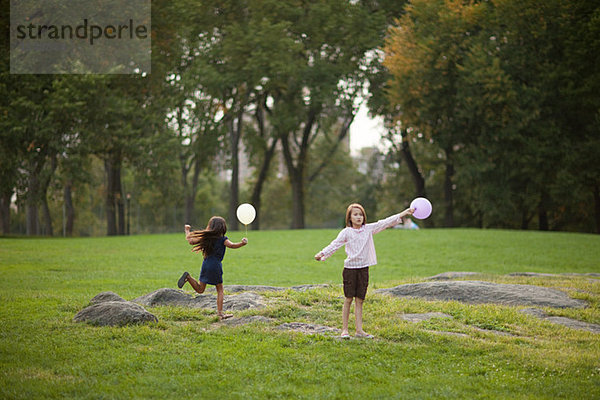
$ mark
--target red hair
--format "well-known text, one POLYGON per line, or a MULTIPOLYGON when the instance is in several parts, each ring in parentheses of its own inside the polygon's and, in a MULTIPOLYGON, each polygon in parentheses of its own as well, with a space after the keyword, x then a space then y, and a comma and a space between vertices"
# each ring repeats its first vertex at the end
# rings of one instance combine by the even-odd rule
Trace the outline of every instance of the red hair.
POLYGON ((361 205, 357 203, 353 203, 348 206, 346 213, 345 224, 346 222, 346 227, 352 227, 351 217, 352 209, 356 208, 360 210, 362 212, 363 218, 362 225, 365 225, 367 220, 366 213, 362 205, 361 205))

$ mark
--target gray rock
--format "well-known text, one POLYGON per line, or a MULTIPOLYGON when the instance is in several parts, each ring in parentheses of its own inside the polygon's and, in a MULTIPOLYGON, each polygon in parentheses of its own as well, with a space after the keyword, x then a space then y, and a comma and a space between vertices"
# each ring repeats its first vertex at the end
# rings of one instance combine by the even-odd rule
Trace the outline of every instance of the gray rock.
POLYGON ((265 292, 282 291, 287 288, 280 287, 260 285, 225 285, 224 288, 225 291, 233 293, 248 292, 265 292))
POLYGON ((331 287, 331 285, 329 284, 304 284, 306 285, 302 285, 292 286, 291 288, 292 290, 304 292, 309 290, 327 288, 331 287))
POLYGON ((509 273, 508 276, 515 276, 538 277, 560 277, 564 276, 585 277, 600 277, 600 273, 563 273, 559 274, 545 273, 523 272, 516 272, 512 273, 509 273))
POLYGON ((562 325, 573 329, 584 330, 588 331, 593 333, 600 334, 600 325, 576 320, 570 318, 557 316, 551 316, 543 319, 553 323, 562 325))
POLYGON ((475 272, 459 272, 449 271, 451 272, 446 272, 435 275, 425 279, 432 280, 449 280, 456 279, 473 276, 476 275, 481 275, 481 273, 475 272))
POLYGON ((157 322, 158 320, 155 316, 147 311, 141 305, 126 301, 106 301, 94 304, 85 308, 76 314, 74 318, 74 322, 87 322, 94 325, 105 326, 121 326, 133 324, 139 324, 149 322, 157 322))
POLYGON ((508 276, 514 276, 533 277, 555 277, 560 276, 560 275, 549 273, 544 273, 524 272, 515 272, 513 273, 509 273, 508 276))
POLYGON ((228 319, 222 320, 222 324, 230 326, 236 326, 245 325, 253 323, 270 323, 277 320, 263 316, 247 316, 245 317, 235 317, 228 319))
POLYGON ((125 302, 126 300, 122 298, 118 295, 115 293, 111 291, 106 291, 108 292, 104 292, 100 293, 90 300, 90 304, 96 304, 109 301, 118 301, 125 302))
MULTIPOLYGON (((260 308, 265 307, 261 296, 255 293, 250 292, 246 292, 238 295, 225 296, 223 306, 224 310, 228 310, 237 311, 249 309, 260 308)), ((214 307, 216 310, 216 296, 214 296, 214 307)))
POLYGON ((574 329, 584 330, 589 331, 595 333, 600 333, 600 325, 576 320, 570 318, 557 316, 550 316, 542 310, 534 308, 528 308, 520 310, 521 314, 522 313, 533 316, 552 323, 558 324, 574 329))
POLYGON ((521 313, 539 318, 545 318, 547 315, 543 310, 535 308, 526 308, 518 311, 521 312, 521 313))
MULTIPOLYGON (((178 306, 195 308, 216 309, 216 295, 209 294, 205 294, 194 296, 179 290, 168 288, 164 288, 134 299, 133 302, 146 306, 178 306)), ((261 296, 255 293, 249 292, 236 295, 225 295, 222 309, 227 310, 238 311, 253 308, 260 308, 264 306, 261 296)))
POLYGON ((449 281, 447 282, 430 282, 400 285, 392 288, 379 289, 374 292, 379 293, 401 297, 415 297, 424 298, 429 300, 456 301, 475 304, 488 303, 517 306, 517 305, 568 308, 582 308, 587 306, 584 301, 571 298, 566 294, 558 290, 530 285, 501 284, 478 281, 449 281))
POLYGON ((401 319, 412 323, 416 323, 428 320, 435 318, 447 319, 451 319, 453 317, 445 313, 437 312, 431 312, 427 313, 402 314, 401 319))
POLYGON ((277 329, 293 331, 299 332, 307 334, 339 334, 342 330, 335 328, 326 326, 297 322, 293 322, 289 323, 284 323, 278 326, 277 329))
POLYGON ((314 289, 325 288, 332 286, 328 284, 306 284, 304 285, 300 285, 289 287, 281 287, 258 285, 225 285, 224 287, 225 291, 234 293, 245 292, 259 292, 280 291, 284 291, 290 289, 296 291, 305 291, 314 289))
MULTIPOLYGON (((134 302, 146 306, 159 306, 163 305, 178 306, 189 306, 194 301, 194 297, 180 290, 167 288, 163 288, 155 291, 132 300, 134 302)), ((205 297, 209 295, 197 296, 200 297, 205 297)))

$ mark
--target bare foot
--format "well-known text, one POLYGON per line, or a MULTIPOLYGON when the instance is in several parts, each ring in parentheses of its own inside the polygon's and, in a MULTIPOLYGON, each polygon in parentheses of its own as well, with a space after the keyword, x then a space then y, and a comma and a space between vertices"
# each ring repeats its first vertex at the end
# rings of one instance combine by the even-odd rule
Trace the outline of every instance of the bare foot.
POLYGON ((218 313, 219 320, 223 320, 228 319, 233 317, 233 315, 231 314, 226 314, 220 313, 219 315, 218 313))

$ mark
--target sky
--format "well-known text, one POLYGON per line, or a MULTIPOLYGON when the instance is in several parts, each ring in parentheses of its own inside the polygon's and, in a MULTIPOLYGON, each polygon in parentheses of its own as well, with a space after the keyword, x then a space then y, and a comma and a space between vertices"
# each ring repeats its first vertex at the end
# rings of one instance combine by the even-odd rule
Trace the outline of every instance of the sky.
POLYGON ((380 142, 381 137, 385 130, 382 117, 378 117, 374 119, 368 116, 368 109, 366 105, 362 104, 353 122, 350 127, 350 150, 352 155, 356 155, 362 147, 371 147, 375 146, 381 148, 380 142))

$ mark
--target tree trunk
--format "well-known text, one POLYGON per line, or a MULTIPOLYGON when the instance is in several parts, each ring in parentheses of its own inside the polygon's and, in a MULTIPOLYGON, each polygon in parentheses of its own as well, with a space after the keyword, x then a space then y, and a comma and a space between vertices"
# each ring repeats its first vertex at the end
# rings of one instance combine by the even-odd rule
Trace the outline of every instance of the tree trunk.
POLYGON ((304 184, 302 176, 303 172, 303 168, 296 171, 290 175, 291 186, 292 192, 292 222, 291 229, 305 229, 304 212, 304 184))
POLYGON ((444 187, 445 210, 444 225, 446 227, 454 227, 453 208, 453 183, 452 179, 454 174, 454 167, 452 158, 452 154, 451 150, 446 149, 446 155, 447 159, 446 164, 444 187))
POLYGON ((276 145, 278 140, 277 139, 273 139, 270 146, 267 149, 264 156, 263 162, 261 166, 257 180, 254 186, 251 198, 251 202, 254 207, 256 211, 256 217, 252 225, 252 230, 260 230, 260 219, 261 199, 261 195, 264 184, 266 180, 270 164, 275 152, 276 145))
POLYGON ((121 174, 121 169, 119 164, 119 168, 116 172, 116 192, 115 196, 117 200, 118 224, 118 235, 126 235, 125 224, 125 204, 122 187, 121 174))
POLYGON ((402 140, 401 152, 400 153, 402 158, 406 163, 414 183, 415 187, 415 193, 416 197, 426 197, 425 181, 419 170, 416 162, 414 159, 410 150, 408 138, 403 135, 402 140))
POLYGON ((50 166, 50 170, 43 174, 40 186, 40 196, 42 208, 42 212, 44 223, 44 234, 48 236, 53 236, 53 232, 52 219, 48 203, 47 196, 48 189, 53 176, 58 164, 56 155, 51 158, 50 166))
POLYGON ((63 195, 65 210, 65 216, 66 220, 65 225, 65 235, 69 237, 73 236, 73 229, 75 217, 75 213, 72 200, 72 187, 69 181, 65 186, 63 191, 63 195))
POLYGON ((595 215, 596 233, 600 234, 600 187, 597 183, 593 189, 595 208, 595 215))
POLYGON ((5 236, 10 234, 10 210, 11 198, 13 193, 11 189, 10 191, 4 192, 0 197, 0 220, 2 228, 2 232, 5 236))
POLYGON ((29 178, 26 201, 26 235, 30 236, 35 235, 39 235, 39 216, 38 212, 39 184, 38 173, 34 173, 29 176, 29 178))
POLYGON ((539 230, 544 231, 548 231, 549 227, 547 211, 548 196, 546 192, 542 192, 540 202, 538 209, 539 230))
POLYGON ((46 196, 45 195, 42 199, 42 212, 44 224, 44 228, 43 233, 48 236, 53 236, 53 231, 52 220, 48 203, 46 196))
POLYGON ((317 118, 318 112, 316 109, 310 109, 307 120, 304 126, 302 133, 302 137, 300 141, 294 140, 298 147, 295 164, 290 144, 290 133, 285 134, 281 138, 282 147, 292 191, 292 220, 291 229, 304 229, 305 225, 304 216, 304 192, 306 163, 312 130, 317 118))
POLYGON ((529 218, 527 210, 523 210, 521 216, 521 229, 523 230, 527 230, 528 228, 530 218, 529 218))
POLYGON ((107 235, 111 236, 119 234, 124 234, 125 229, 124 220, 124 207, 121 182, 121 160, 120 156, 118 153, 112 154, 105 160, 105 169, 107 178, 106 191, 106 207, 107 229, 107 235))

